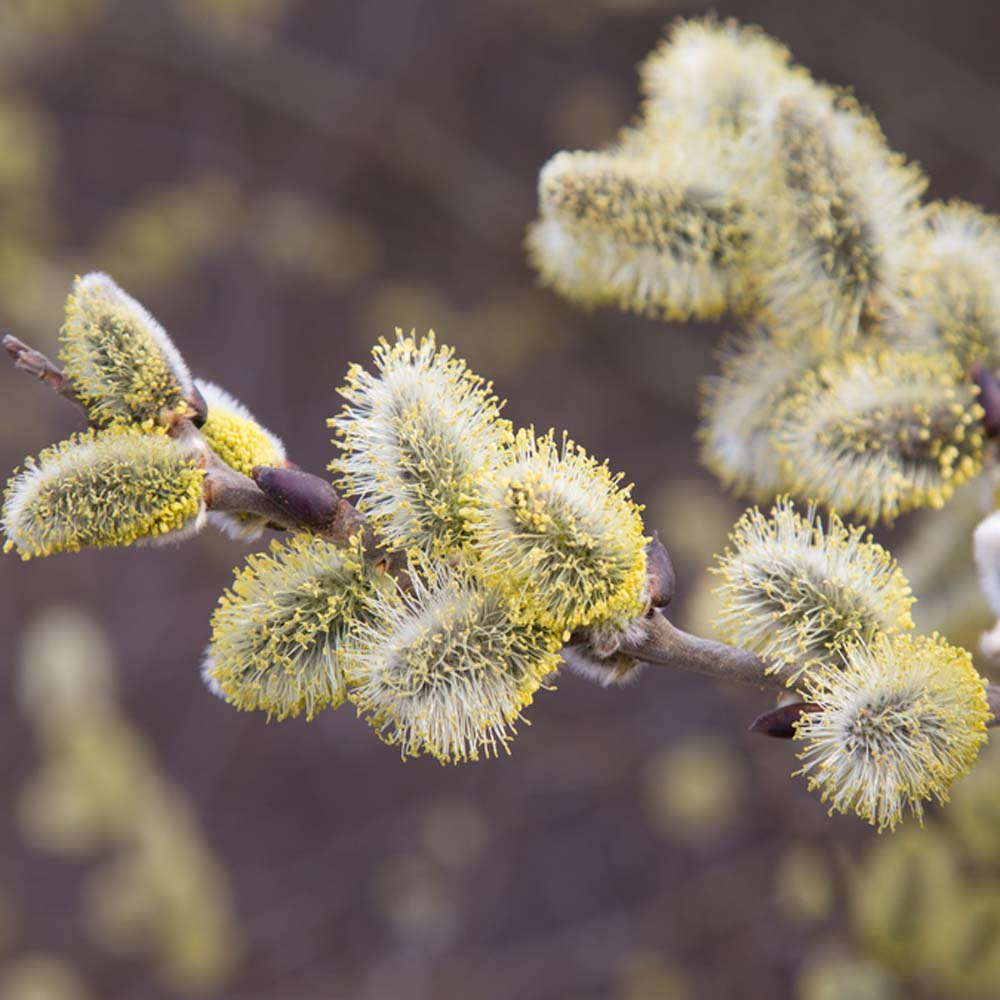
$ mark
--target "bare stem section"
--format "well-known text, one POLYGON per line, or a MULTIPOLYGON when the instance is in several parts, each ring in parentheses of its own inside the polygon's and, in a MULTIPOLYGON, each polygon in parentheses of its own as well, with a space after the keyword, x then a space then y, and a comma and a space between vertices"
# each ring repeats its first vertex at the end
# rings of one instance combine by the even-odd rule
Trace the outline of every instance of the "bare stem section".
POLYGON ((658 611, 654 611, 645 619, 646 637, 642 643, 622 648, 622 652, 644 662, 694 672, 727 682, 784 690, 797 671, 787 667, 774 668, 747 650, 690 634, 676 627, 658 611))
POLYGON ((26 373, 43 382, 50 388, 81 409, 85 413, 86 411, 71 382, 56 365, 40 352, 30 347, 12 335, 3 335, 2 344, 15 368, 26 373))

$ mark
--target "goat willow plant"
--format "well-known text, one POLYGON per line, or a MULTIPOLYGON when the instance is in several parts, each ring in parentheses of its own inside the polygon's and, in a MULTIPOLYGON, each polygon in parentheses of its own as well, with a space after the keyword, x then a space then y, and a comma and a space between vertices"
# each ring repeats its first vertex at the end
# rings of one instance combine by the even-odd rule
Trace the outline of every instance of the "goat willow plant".
MULTIPOLYGON (((969 654, 937 636, 912 637, 910 587, 890 554, 855 527, 779 496, 769 514, 748 511, 719 562, 726 645, 680 632, 663 615, 674 591, 671 563, 621 479, 566 436, 511 426, 490 386, 436 339, 400 333, 374 347, 374 370, 351 366, 334 429, 333 485, 290 464, 282 443, 223 389, 194 378, 160 324, 104 274, 78 278, 69 300, 59 367, 11 336, 3 341, 14 363, 81 407, 90 427, 25 464, 9 481, 1 517, 8 548, 27 558, 93 546, 179 539, 210 525, 245 539, 276 528, 289 536, 248 559, 217 606, 202 670, 208 688, 232 706, 282 719, 351 703, 385 741, 407 755, 465 762, 505 750, 535 693, 550 687, 561 662, 604 685, 633 679, 644 662, 782 690, 786 700, 753 728, 802 740, 801 772, 834 810, 854 811, 882 829, 895 827, 906 808, 917 816, 973 765, 1000 695, 976 673, 969 654)), ((707 21, 681 24, 645 67, 646 116, 606 152, 558 154, 540 176, 541 217, 529 236, 530 254, 547 281, 573 300, 621 305, 675 320, 735 312, 749 331, 728 344, 721 375, 708 385, 702 440, 706 461, 727 483, 760 498, 804 493, 874 522, 926 504, 938 506, 983 466, 987 432, 1000 416, 1000 385, 990 375, 1000 344, 991 267, 1000 267, 993 221, 967 206, 922 207, 920 172, 889 151, 874 119, 848 97, 811 80, 782 47, 754 29, 707 21)), ((1000 533, 983 530, 976 542, 990 568, 1000 533)))

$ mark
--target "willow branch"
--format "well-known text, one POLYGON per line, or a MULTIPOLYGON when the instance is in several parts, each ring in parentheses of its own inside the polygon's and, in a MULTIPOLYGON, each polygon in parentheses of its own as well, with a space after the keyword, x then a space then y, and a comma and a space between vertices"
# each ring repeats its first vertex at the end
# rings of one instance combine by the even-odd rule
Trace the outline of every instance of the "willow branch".
MULTIPOLYGON (((208 510, 261 517, 276 530, 309 531, 341 546, 362 531, 371 563, 396 576, 404 588, 408 583, 402 554, 383 551, 374 532, 361 513, 320 477, 295 468, 257 467, 251 479, 221 461, 192 419, 180 419, 170 429, 171 436, 190 453, 201 456, 205 467, 204 496, 208 510)), ((645 638, 641 643, 621 646, 618 652, 642 662, 693 672, 719 680, 787 692, 798 672, 792 667, 770 665, 750 651, 684 632, 666 619, 661 609, 673 595, 674 571, 666 551, 656 538, 647 548, 653 606, 645 620, 645 638)), ((1 341, 15 368, 31 375, 87 413, 69 378, 49 358, 8 334, 1 341)), ((774 736, 790 735, 790 719, 807 704, 795 701, 779 710, 780 718, 772 712, 755 721, 753 729, 774 736)), ((987 695, 993 718, 989 725, 1000 725, 1000 685, 988 685, 987 695)), ((195 411, 203 410, 203 401, 195 400, 195 411)), ((574 645, 586 645, 589 637, 583 636, 574 645)))
POLYGON ((786 690, 797 671, 788 667, 777 667, 768 664, 750 651, 687 633, 675 626, 655 609, 646 619, 646 638, 641 644, 621 647, 622 652, 644 662, 693 672, 724 681, 780 690, 786 690))
MULTIPOLYGON (((673 625, 657 609, 646 618, 647 634, 645 641, 637 645, 620 647, 622 652, 646 663, 690 671, 719 680, 788 692, 797 671, 792 667, 784 666, 776 669, 749 651, 687 633, 673 625)), ((775 737, 790 737, 793 733, 792 724, 801 712, 815 710, 817 706, 798 700, 760 716, 751 726, 751 730, 775 737)), ((987 724, 990 728, 1000 726, 1000 685, 987 685, 986 694, 992 717, 987 724)))
MULTIPOLYGON (((196 419, 178 419, 168 432, 186 451, 201 458, 206 470, 204 493, 207 508, 214 511, 263 517, 278 530, 311 531, 342 545, 359 531, 370 531, 362 515, 347 501, 341 498, 325 480, 300 470, 259 468, 252 479, 233 469, 221 460, 201 433, 195 421, 204 422, 205 403, 196 389, 191 404, 196 419)), ((15 368, 34 377, 81 410, 87 417, 87 411, 72 382, 58 366, 43 354, 12 335, 4 335, 2 344, 15 368)))

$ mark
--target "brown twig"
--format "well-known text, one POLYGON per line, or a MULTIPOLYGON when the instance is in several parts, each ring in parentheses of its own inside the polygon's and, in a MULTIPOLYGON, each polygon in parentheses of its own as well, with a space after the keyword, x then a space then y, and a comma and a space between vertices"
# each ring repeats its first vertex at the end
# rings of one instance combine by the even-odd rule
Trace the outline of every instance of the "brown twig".
POLYGON ((671 667, 694 672, 720 680, 766 688, 785 690, 797 671, 787 667, 773 667, 749 651, 686 633, 669 622, 657 609, 646 617, 647 637, 641 644, 621 647, 621 652, 647 663, 671 667))
POLYGON ((17 338, 9 334, 2 337, 2 345, 16 368, 43 382, 64 398, 79 408, 86 414, 86 408, 78 396, 70 379, 66 377, 62 371, 43 354, 25 344, 17 338))

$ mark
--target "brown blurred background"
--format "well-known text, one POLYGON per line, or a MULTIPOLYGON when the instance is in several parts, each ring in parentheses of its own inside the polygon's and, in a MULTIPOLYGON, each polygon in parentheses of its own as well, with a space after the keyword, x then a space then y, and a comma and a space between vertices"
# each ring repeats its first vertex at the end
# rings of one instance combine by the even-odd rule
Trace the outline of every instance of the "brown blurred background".
MULTIPOLYGON (((854 819, 832 818, 796 778, 793 748, 744 732, 768 697, 650 669, 634 687, 605 691, 567 674, 537 700, 509 758, 456 767, 400 759, 345 708, 308 724, 236 713, 204 691, 197 669, 214 603, 247 549, 208 532, 182 548, 89 553, 37 562, 0 561, 0 1000, 141 1000, 202 995, 237 1000, 507 1000, 807 997, 869 997, 953 995, 939 980, 899 974, 899 959, 864 933, 853 888, 876 835, 854 819), (117 689, 88 704, 89 684, 117 689)), ((677 562, 682 624, 708 629, 705 570, 742 508, 696 466, 697 379, 709 371, 721 327, 675 327, 606 311, 584 315, 537 286, 521 248, 540 166, 554 151, 606 143, 638 108, 636 69, 671 18, 708 9, 664 0, 0 0, 0 326, 54 355, 64 298, 75 272, 106 269, 163 322, 197 374, 224 384, 282 437, 301 466, 320 472, 333 455, 324 421, 336 412, 344 370, 394 327, 430 328, 495 385, 515 423, 564 429, 630 479, 677 562)), ((981 3, 745 1, 717 4, 718 13, 760 23, 820 78, 851 86, 876 112, 893 145, 925 165, 934 197, 960 196, 998 210, 1000 70, 995 51, 1000 9, 981 3)), ((887 542, 913 556, 916 588, 942 624, 959 617, 968 642, 985 620, 969 572, 967 524, 961 512, 904 521, 887 542), (956 542, 928 556, 947 523, 956 542)), ((0 371, 0 467, 7 469, 75 428, 71 409, 12 371, 0 371)))

